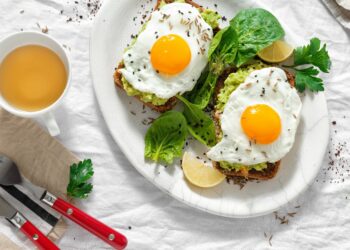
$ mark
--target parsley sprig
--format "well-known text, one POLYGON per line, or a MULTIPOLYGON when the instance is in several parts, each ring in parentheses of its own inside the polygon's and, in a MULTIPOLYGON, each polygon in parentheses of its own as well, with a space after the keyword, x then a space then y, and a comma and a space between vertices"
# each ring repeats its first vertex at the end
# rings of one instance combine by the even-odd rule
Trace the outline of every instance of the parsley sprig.
POLYGON ((80 161, 79 163, 72 164, 70 167, 70 181, 67 187, 67 193, 69 197, 84 199, 88 197, 89 193, 91 193, 93 186, 92 184, 88 182, 94 174, 92 161, 89 159, 85 159, 84 161, 80 161))
POLYGON ((296 73, 295 78, 296 87, 299 92, 304 92, 306 88, 312 92, 324 91, 324 84, 322 79, 317 76, 321 71, 328 74, 331 67, 331 63, 329 55, 325 43, 321 48, 321 43, 320 39, 316 38, 312 38, 308 45, 296 48, 294 52, 294 65, 289 67, 294 69, 296 73))

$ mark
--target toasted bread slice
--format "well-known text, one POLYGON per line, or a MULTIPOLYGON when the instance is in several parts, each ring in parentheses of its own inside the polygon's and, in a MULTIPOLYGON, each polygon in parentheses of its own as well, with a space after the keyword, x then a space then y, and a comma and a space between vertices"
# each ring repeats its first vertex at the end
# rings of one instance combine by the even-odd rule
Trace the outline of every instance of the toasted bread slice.
MULTIPOLYGON (((140 96, 133 96, 140 101, 145 105, 158 112, 162 113, 172 109, 175 105, 176 105, 177 101, 176 97, 173 97, 168 100, 165 104, 161 105, 158 106, 151 103, 143 102, 140 98, 140 96)), ((116 86, 124 90, 122 82, 122 74, 118 72, 120 71, 118 70, 124 68, 124 64, 121 62, 116 69, 114 75, 114 81, 116 86)), ((202 10, 204 10, 203 7, 196 3, 190 0, 185 0, 185 2, 192 5, 193 6, 202 10)), ((156 7, 155 5, 155 10, 159 9, 160 3, 161 5, 162 0, 157 0, 156 7)), ((175 1, 174 0, 163 0, 167 3, 171 3, 175 1)), ((214 34, 218 32, 220 29, 218 28, 214 30, 214 34)))
MULTIPOLYGON (((158 112, 162 113, 172 109, 176 104, 176 97, 173 97, 168 100, 165 104, 158 106, 148 102, 143 102, 140 98, 140 96, 135 95, 137 96, 133 96, 140 101, 145 105, 158 112)), ((115 71, 114 76, 114 81, 116 86, 124 90, 122 82, 122 74, 118 70, 124 67, 124 63, 120 63, 115 71)))
MULTIPOLYGON (((256 180, 265 180, 272 179, 276 175, 280 165, 280 161, 273 163, 268 163, 268 167, 262 171, 252 170, 243 169, 239 171, 232 170, 228 170, 221 167, 219 162, 213 162, 213 166, 217 168, 221 172, 230 178, 240 178, 256 180)), ((215 100, 220 91, 220 89, 224 87, 224 82, 227 78, 230 73, 234 72, 232 68, 224 72, 219 79, 216 87, 215 94, 215 100)), ((219 111, 215 110, 214 111, 213 117, 216 129, 217 138, 221 133, 220 118, 221 114, 219 111)), ((286 71, 287 78, 291 86, 295 87, 295 81, 294 76, 290 73, 286 71)))

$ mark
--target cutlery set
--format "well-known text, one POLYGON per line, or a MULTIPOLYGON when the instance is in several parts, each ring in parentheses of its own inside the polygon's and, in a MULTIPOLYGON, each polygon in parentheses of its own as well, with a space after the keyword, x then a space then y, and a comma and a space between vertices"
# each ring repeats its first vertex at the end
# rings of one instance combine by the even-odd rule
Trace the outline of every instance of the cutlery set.
MULTIPOLYGON (((101 239, 116 249, 124 249, 127 244, 127 240, 125 236, 119 233, 110 227, 101 222, 59 197, 57 197, 48 191, 40 187, 36 186, 20 175, 17 167, 12 160, 4 156, 0 155, 0 185, 3 187, 17 185, 21 186, 29 191, 40 201, 58 212, 62 215, 74 222, 101 239)), ((24 234, 40 249, 60 249, 52 242, 38 229, 19 212, 5 200, 0 195, 0 216, 4 217, 8 220, 24 234)))

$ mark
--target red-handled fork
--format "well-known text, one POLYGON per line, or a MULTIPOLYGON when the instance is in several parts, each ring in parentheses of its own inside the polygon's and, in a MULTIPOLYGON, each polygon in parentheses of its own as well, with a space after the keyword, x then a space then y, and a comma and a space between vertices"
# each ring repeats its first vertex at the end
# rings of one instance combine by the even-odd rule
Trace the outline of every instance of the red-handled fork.
POLYGON ((41 250, 58 250, 59 248, 52 242, 37 228, 20 213, 5 200, 0 196, 0 216, 4 216, 8 220, 16 227, 41 250))
POLYGON ((42 197, 41 196, 41 201, 48 205, 63 215, 81 226, 115 248, 118 249, 123 249, 127 246, 127 241, 126 237, 104 224, 87 214, 78 208, 60 198, 56 197, 50 193, 46 191, 42 197))

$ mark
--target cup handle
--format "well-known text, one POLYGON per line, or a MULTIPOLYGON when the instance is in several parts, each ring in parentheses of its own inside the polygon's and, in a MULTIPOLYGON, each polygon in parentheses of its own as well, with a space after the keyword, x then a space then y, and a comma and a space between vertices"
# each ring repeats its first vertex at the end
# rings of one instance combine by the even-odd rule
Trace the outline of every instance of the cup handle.
POLYGON ((58 136, 60 134, 60 130, 57 123, 55 118, 52 112, 48 112, 43 116, 43 120, 51 136, 58 136))

